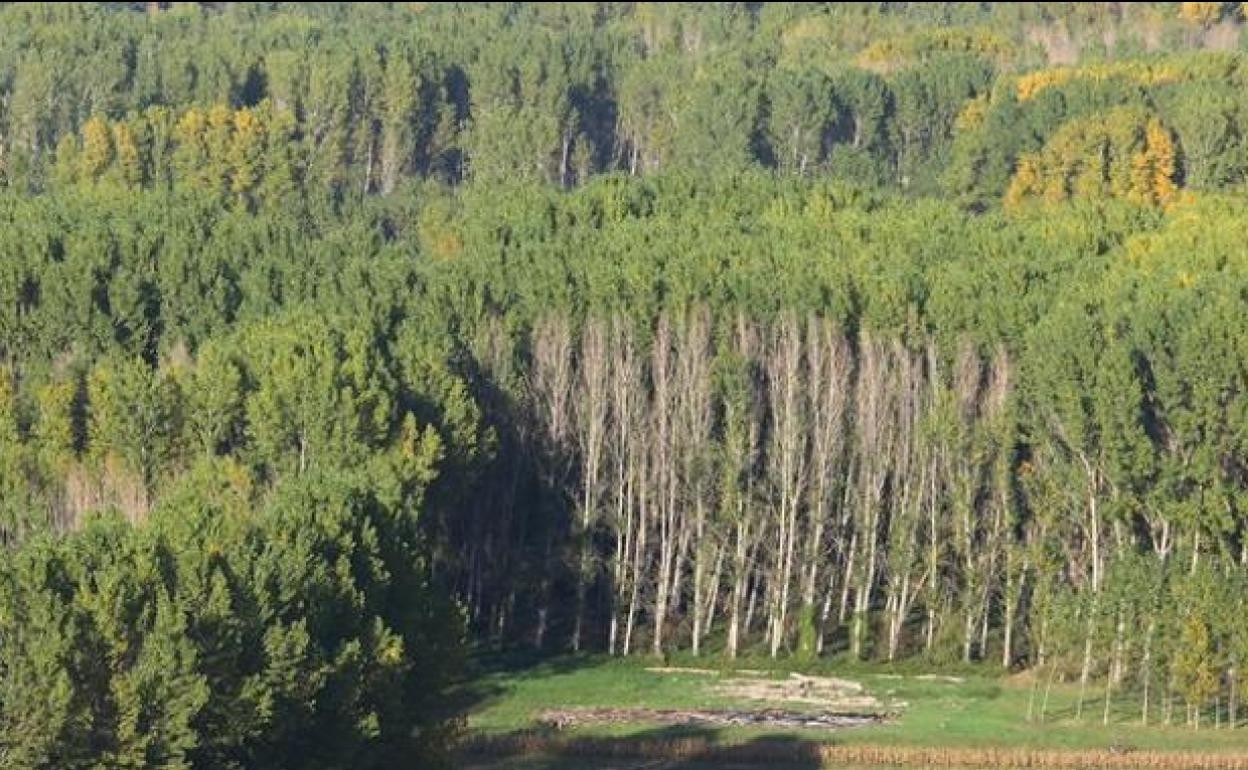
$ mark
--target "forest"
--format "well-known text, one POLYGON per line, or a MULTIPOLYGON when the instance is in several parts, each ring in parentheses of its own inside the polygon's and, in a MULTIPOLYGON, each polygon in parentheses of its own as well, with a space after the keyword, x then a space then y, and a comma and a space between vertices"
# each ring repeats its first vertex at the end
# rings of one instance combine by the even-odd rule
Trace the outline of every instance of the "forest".
POLYGON ((400 757, 444 758, 458 726, 440 695, 474 647, 523 648, 630 656, 860 660, 1032 671, 1037 713, 1054 683, 1076 683, 1100 704, 1129 700, 1142 722, 1240 724, 1248 669, 1248 57, 1240 3, 0 3, 0 605, 0 768, 388 768, 400 757))

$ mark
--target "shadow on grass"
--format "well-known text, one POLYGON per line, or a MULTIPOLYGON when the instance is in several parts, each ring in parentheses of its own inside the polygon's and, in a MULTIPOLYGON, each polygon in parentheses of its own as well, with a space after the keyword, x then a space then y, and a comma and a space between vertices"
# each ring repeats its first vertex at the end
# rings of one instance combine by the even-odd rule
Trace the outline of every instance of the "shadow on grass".
POLYGON ((448 694, 446 701, 448 716, 465 718, 471 713, 486 707, 509 695, 514 688, 506 681, 568 673, 605 664, 608 659, 598 655, 576 655, 561 651, 542 651, 521 648, 503 650, 479 649, 470 656, 463 678, 448 694))
POLYGON ((583 737, 562 734, 555 729, 529 730, 472 739, 463 746, 460 757, 464 766, 489 770, 623 770, 643 767, 652 770, 760 770, 765 767, 780 770, 815 770, 821 766, 820 742, 795 737, 763 736, 740 742, 722 742, 720 729, 697 726, 664 726, 623 736, 583 737))

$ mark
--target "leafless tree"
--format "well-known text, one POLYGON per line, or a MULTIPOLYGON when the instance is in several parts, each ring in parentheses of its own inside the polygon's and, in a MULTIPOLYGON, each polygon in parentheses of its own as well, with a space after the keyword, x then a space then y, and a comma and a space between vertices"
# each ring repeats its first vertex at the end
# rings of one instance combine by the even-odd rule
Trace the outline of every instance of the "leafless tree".
POLYGON ((890 467, 895 425, 894 395, 890 388, 892 377, 890 370, 893 364, 888 345, 863 332, 860 336, 858 376, 856 386, 855 425, 857 463, 855 503, 856 551, 850 553, 850 562, 858 561, 853 571, 855 603, 851 636, 851 654, 855 657, 863 657, 867 622, 878 571, 882 505, 890 467))
POLYGON ((743 632, 748 631, 749 615, 745 603, 750 594, 750 580, 759 548, 758 527, 755 500, 755 468, 758 464, 761 444, 761 423, 763 406, 755 379, 755 362, 759 347, 758 332, 752 323, 739 315, 734 326, 729 366, 733 376, 729 377, 723 393, 723 452, 720 502, 724 516, 731 529, 732 548, 726 652, 728 658, 735 658, 739 653, 743 632))
POLYGON ((770 438, 767 449, 769 487, 775 496, 776 538, 770 571, 769 643, 771 656, 776 656, 785 639, 790 588, 792 584, 799 509, 803 499, 807 476, 807 443, 809 432, 802 352, 801 327, 793 315, 786 315, 773 327, 766 356, 767 396, 771 420, 770 438))
MULTIPOLYGON (((839 542, 830 550, 827 543, 829 531, 836 530, 836 518, 842 507, 847 466, 847 421, 852 363, 848 343, 839 329, 829 320, 812 317, 807 324, 806 351, 808 412, 810 424, 810 481, 807 487, 807 526, 803 541, 802 612, 813 622, 818 590, 823 581, 827 581, 827 597, 831 596, 837 571, 832 561, 840 557, 844 544, 839 542)), ((827 610, 820 615, 816 630, 816 653, 820 650, 827 610)))
MULTIPOLYGON (((681 553, 689 552, 693 593, 690 608, 692 616, 692 653, 698 655, 709 608, 706 595, 716 589, 707 586, 708 568, 714 570, 716 543, 708 531, 708 517, 713 510, 715 488, 711 466, 714 416, 712 400, 710 318, 706 308, 695 308, 688 313, 679 340, 676 358, 677 370, 677 431, 682 507, 682 514, 692 513, 692 523, 683 514, 680 529, 682 541, 681 553)), ((679 578, 683 572, 678 565, 673 595, 680 600, 679 578)))
POLYGON ((610 360, 607 347, 607 332, 604 322, 592 319, 585 324, 581 337, 575 398, 576 434, 580 467, 580 498, 578 527, 575 534, 579 551, 576 569, 576 604, 571 646, 574 651, 580 651, 586 593, 593 578, 593 527, 600 513, 599 508, 603 482, 608 424, 608 402, 610 382, 610 360))
MULTIPOLYGON (((562 316, 553 316, 542 321, 534 328, 530 391, 533 400, 532 407, 541 428, 540 437, 542 449, 541 465, 546 488, 555 492, 564 490, 568 471, 574 419, 571 408, 573 393, 572 339, 568 320, 562 316)), ((552 582, 549 565, 554 555, 556 533, 553 526, 548 522, 545 540, 543 566, 538 593, 538 614, 534 637, 535 647, 543 647, 549 619, 552 582)))

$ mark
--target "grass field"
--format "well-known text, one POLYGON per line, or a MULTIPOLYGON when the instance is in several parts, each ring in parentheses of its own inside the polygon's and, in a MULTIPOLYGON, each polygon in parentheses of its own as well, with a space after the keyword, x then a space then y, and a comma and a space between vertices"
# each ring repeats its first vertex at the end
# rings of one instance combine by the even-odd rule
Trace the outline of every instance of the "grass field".
MULTIPOLYGON (((918 672, 899 674, 878 667, 822 665, 816 673, 846 678, 861 683, 869 694, 901 707, 897 717, 885 723, 831 731, 753 726, 716 727, 660 725, 643 721, 569 727, 557 732, 560 740, 590 739, 619 742, 694 738, 714 746, 744 746, 764 741, 843 746, 927 747, 941 749, 1127 750, 1133 752, 1183 752, 1248 753, 1248 724, 1233 730, 1207 723, 1198 731, 1182 725, 1140 725, 1139 701, 1119 695, 1113 703, 1109 725, 1102 724, 1104 703, 1100 689, 1090 689, 1081 720, 1075 718, 1076 686, 1059 684, 1053 687, 1044 723, 1026 720, 1032 684, 1026 674, 1007 677, 969 670, 954 677, 925 678, 918 672)), ((485 660, 480 674, 465 691, 470 736, 503 736, 542 731, 538 716, 545 710, 596 707, 699 708, 714 709, 775 705, 741 702, 716 691, 715 683, 732 674, 664 673, 646 670, 656 664, 648 659, 624 660, 582 655, 521 663, 485 660)), ((549 770, 577 767, 635 767, 619 760, 602 764, 540 756, 478 764, 482 770, 549 770)), ((768 669, 769 678, 785 679, 789 672, 768 662, 742 665, 768 669)), ((726 765, 693 762, 676 765, 648 764, 644 767, 712 768, 726 765)), ((1175 717, 1181 720, 1182 705, 1176 704, 1175 717)))

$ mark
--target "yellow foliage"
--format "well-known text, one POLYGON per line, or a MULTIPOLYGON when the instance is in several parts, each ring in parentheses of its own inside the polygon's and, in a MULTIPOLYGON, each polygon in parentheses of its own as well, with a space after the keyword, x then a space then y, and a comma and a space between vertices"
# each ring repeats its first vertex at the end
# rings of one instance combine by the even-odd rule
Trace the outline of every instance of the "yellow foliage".
POLYGON ((234 113, 233 120, 233 124, 236 137, 247 137, 257 135, 260 131, 260 122, 255 113, 249 108, 242 108, 234 113))
POLYGON ((1041 197, 1045 203, 1058 203, 1070 197, 1072 191, 1068 184, 1068 178, 1061 168, 1049 168, 1042 174, 1042 182, 1041 197))
POLYGON ((1169 133, 1155 117, 1149 120, 1145 129, 1143 145, 1132 158, 1132 181, 1130 196, 1139 201, 1157 205, 1164 205, 1172 199, 1178 189, 1174 181, 1176 169, 1174 145, 1169 133))
POLYGON ((1175 145, 1169 132, 1156 117, 1136 108, 1119 108, 1105 113, 1070 121, 1053 134, 1040 152, 1021 156, 1003 200, 1006 208, 1013 208, 1030 199, 1041 199, 1049 204, 1072 198, 1120 197, 1147 205, 1164 206, 1177 199, 1178 189, 1176 182, 1177 167, 1175 145))
POLYGON ((449 229, 445 229, 440 232, 434 234, 429 241, 429 247, 432 254, 436 257, 442 259, 451 259, 459 255, 462 250, 462 241, 457 233, 449 229))
POLYGON ((1154 249, 1156 239, 1154 235, 1150 233, 1133 235, 1124 242, 1125 261, 1141 266, 1154 249))
POLYGON ((1191 24, 1207 27, 1219 20, 1222 14, 1224 3, 1218 2, 1180 2, 1179 15, 1182 20, 1191 24))
POLYGON ((1007 208, 1016 208, 1026 199, 1037 194, 1040 189, 1038 167, 1038 157, 1029 153, 1024 153, 1018 159, 1015 173, 1009 184, 1005 195, 1004 204, 1007 208))
POLYGON ((233 114, 233 130, 230 140, 229 160, 230 168, 230 188, 232 192, 242 194, 252 189, 260 177, 259 160, 263 143, 261 121, 251 109, 243 108, 233 114))
POLYGON ((1171 212, 1190 207, 1196 203, 1198 199, 1194 191, 1186 189, 1179 189, 1163 207, 1167 212, 1171 212))
POLYGON ((206 120, 204 115, 198 108, 192 107, 185 111, 175 125, 174 134, 175 141, 181 145, 192 144, 201 140, 206 130, 206 120))
POLYGON ((1014 84, 1019 102, 1031 100, 1045 89, 1084 79, 1099 81, 1115 78, 1125 78, 1141 85, 1156 85, 1179 80, 1186 74, 1174 64, 1165 62, 1151 64, 1134 61, 1120 61, 1079 67, 1059 67, 1040 70, 1020 75, 1014 84))
POLYGON ((969 53, 986 57, 998 62, 1005 62, 1013 51, 1011 45, 1004 39, 992 32, 980 29, 972 30, 947 28, 921 30, 901 37, 885 38, 863 49, 857 57, 857 64, 863 68, 886 72, 913 64, 935 54, 950 53, 969 53))
POLYGON ((807 64, 812 53, 816 54, 819 47, 829 51, 833 48, 829 42, 831 35, 827 17, 822 15, 812 15, 798 19, 789 25, 780 33, 781 65, 791 68, 807 64))
POLYGON ((955 120, 955 129, 960 132, 971 131, 981 126, 986 118, 989 107, 989 95, 984 93, 967 101, 955 120))
POLYGON ((74 414, 77 388, 74 383, 66 381, 53 381, 36 390, 36 398, 38 409, 38 419, 35 426, 35 434, 46 462, 56 467, 63 467, 75 458, 75 443, 74 414))
POLYGON ((121 178, 127 185, 136 186, 140 184, 143 177, 142 162, 139 151, 130 127, 125 122, 119 122, 113 126, 113 137, 116 153, 116 161, 121 173, 121 178))
POLYGON ((107 121, 99 116, 93 116, 84 123, 81 131, 83 140, 79 161, 81 176, 86 179, 97 179, 113 160, 113 147, 111 135, 107 121))
POLYGON ((234 110, 225 105, 214 105, 205 112, 191 107, 177 122, 174 132, 175 143, 183 164, 190 166, 181 179, 200 185, 227 190, 247 200, 262 182, 274 163, 266 154, 274 143, 270 139, 293 130, 294 120, 288 111, 275 108, 266 101, 257 107, 234 110))
POLYGON ((0 365, 0 446, 16 442, 17 438, 16 401, 16 394, 11 374, 7 367, 0 365))
POLYGON ((219 131, 224 130, 228 131, 234 122, 234 117, 232 111, 227 105, 221 104, 215 104, 209 110, 207 116, 207 123, 210 129, 214 129, 219 131))
POLYGON ((450 210, 439 201, 426 206, 419 216, 418 227, 418 236, 422 252, 436 259, 449 260, 459 256, 463 248, 463 242, 450 210))

